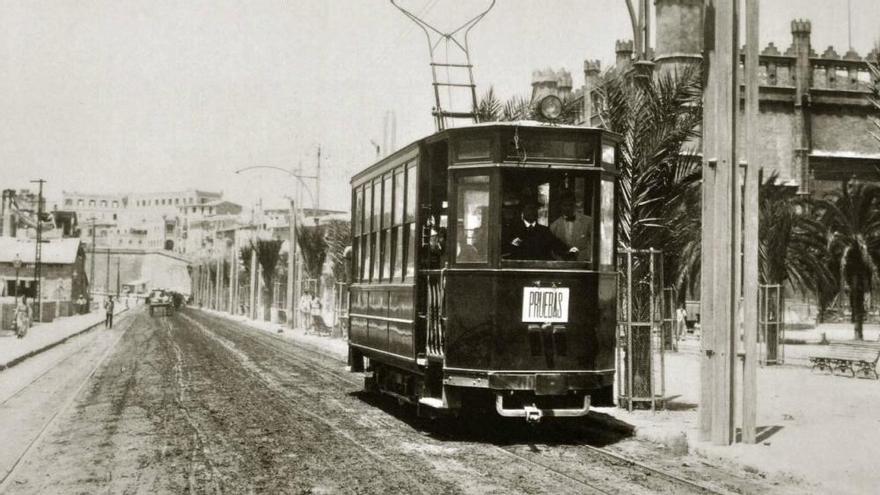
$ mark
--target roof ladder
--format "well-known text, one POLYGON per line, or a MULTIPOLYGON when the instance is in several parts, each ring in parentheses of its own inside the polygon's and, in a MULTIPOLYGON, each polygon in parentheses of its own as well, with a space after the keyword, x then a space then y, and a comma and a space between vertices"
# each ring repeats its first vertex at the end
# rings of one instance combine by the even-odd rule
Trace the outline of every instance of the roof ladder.
POLYGON ((436 130, 440 131, 454 126, 455 120, 468 119, 473 122, 477 121, 476 109, 477 105, 476 87, 473 75, 473 65, 470 58, 468 39, 469 32, 494 6, 496 0, 492 0, 486 9, 450 32, 442 32, 417 16, 399 5, 396 0, 390 0, 392 4, 423 30, 427 39, 433 83, 435 103, 432 113, 435 119, 436 130), (467 93, 470 110, 453 110, 453 92, 467 93), (464 59, 463 63, 452 63, 449 59, 450 48, 464 59), (445 58, 442 62, 438 60, 438 53, 441 42, 445 42, 445 58), (455 36, 462 36, 460 40, 455 36))

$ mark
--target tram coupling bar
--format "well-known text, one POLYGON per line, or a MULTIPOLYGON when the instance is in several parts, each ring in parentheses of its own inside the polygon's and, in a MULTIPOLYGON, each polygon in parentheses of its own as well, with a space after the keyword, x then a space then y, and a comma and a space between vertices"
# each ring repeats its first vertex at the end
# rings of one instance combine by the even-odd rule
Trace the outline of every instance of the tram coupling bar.
POLYGON ((525 406, 521 408, 514 408, 510 409, 504 408, 503 401, 503 395, 499 393, 496 396, 496 410, 499 415, 505 417, 524 417, 528 423, 540 421, 544 416, 553 417, 578 417, 588 415, 591 403, 589 395, 584 395, 583 408, 543 409, 537 408, 533 404, 525 406))

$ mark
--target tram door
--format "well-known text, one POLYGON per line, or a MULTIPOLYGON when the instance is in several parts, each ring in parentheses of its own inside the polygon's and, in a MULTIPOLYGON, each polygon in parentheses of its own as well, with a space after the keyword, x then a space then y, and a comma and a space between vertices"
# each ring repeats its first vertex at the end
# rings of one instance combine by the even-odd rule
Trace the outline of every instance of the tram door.
POLYGON ((416 304, 417 324, 418 328, 415 334, 416 355, 425 357, 434 361, 442 361, 444 344, 443 339, 442 317, 444 312, 442 306, 444 298, 441 270, 446 264, 446 242, 448 226, 448 144, 445 140, 427 145, 424 151, 419 182, 420 228, 420 249, 416 304))

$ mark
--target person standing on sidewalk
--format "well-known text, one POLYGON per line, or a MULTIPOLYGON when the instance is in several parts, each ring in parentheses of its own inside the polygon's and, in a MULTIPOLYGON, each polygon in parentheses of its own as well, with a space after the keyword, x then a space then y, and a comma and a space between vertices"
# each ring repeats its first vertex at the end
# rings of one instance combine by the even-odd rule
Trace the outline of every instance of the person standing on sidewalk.
POLYGON ((83 314, 87 313, 87 307, 86 309, 87 302, 83 295, 81 293, 80 295, 76 301, 77 309, 77 313, 79 314, 83 314))
POLYGON ((112 328, 113 324, 114 304, 113 297, 108 295, 108 298, 104 305, 106 313, 105 316, 105 328, 112 328))
POLYGON ((320 300, 315 294, 310 301, 310 310, 312 322, 312 331, 318 334, 322 334, 324 325, 323 324, 321 311, 322 309, 322 305, 320 300))
POLYGON ((310 333, 312 328, 311 309, 311 292, 307 290, 302 293, 299 303, 299 309, 302 323, 305 333, 310 333))
POLYGON ((23 338, 27 333, 31 320, 31 309, 27 301, 27 296, 23 295, 17 302, 15 311, 16 331, 18 338, 23 338))

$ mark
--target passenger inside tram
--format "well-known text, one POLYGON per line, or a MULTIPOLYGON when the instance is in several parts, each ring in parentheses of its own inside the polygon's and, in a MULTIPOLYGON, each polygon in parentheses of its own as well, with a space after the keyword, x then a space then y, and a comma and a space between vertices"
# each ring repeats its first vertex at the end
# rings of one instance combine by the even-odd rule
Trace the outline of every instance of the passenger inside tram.
POLYGON ((576 198, 573 191, 566 189, 561 194, 560 205, 561 213, 558 218, 551 223, 550 228, 551 232, 568 246, 571 256, 578 261, 590 261, 592 248, 592 218, 576 208, 576 198))
POLYGON ((514 222, 506 232, 504 244, 502 250, 502 257, 514 260, 543 260, 568 259, 575 254, 564 242, 551 232, 550 228, 538 222, 539 217, 538 213, 540 204, 537 198, 533 196, 526 196, 521 202, 522 208, 519 222, 514 222))

